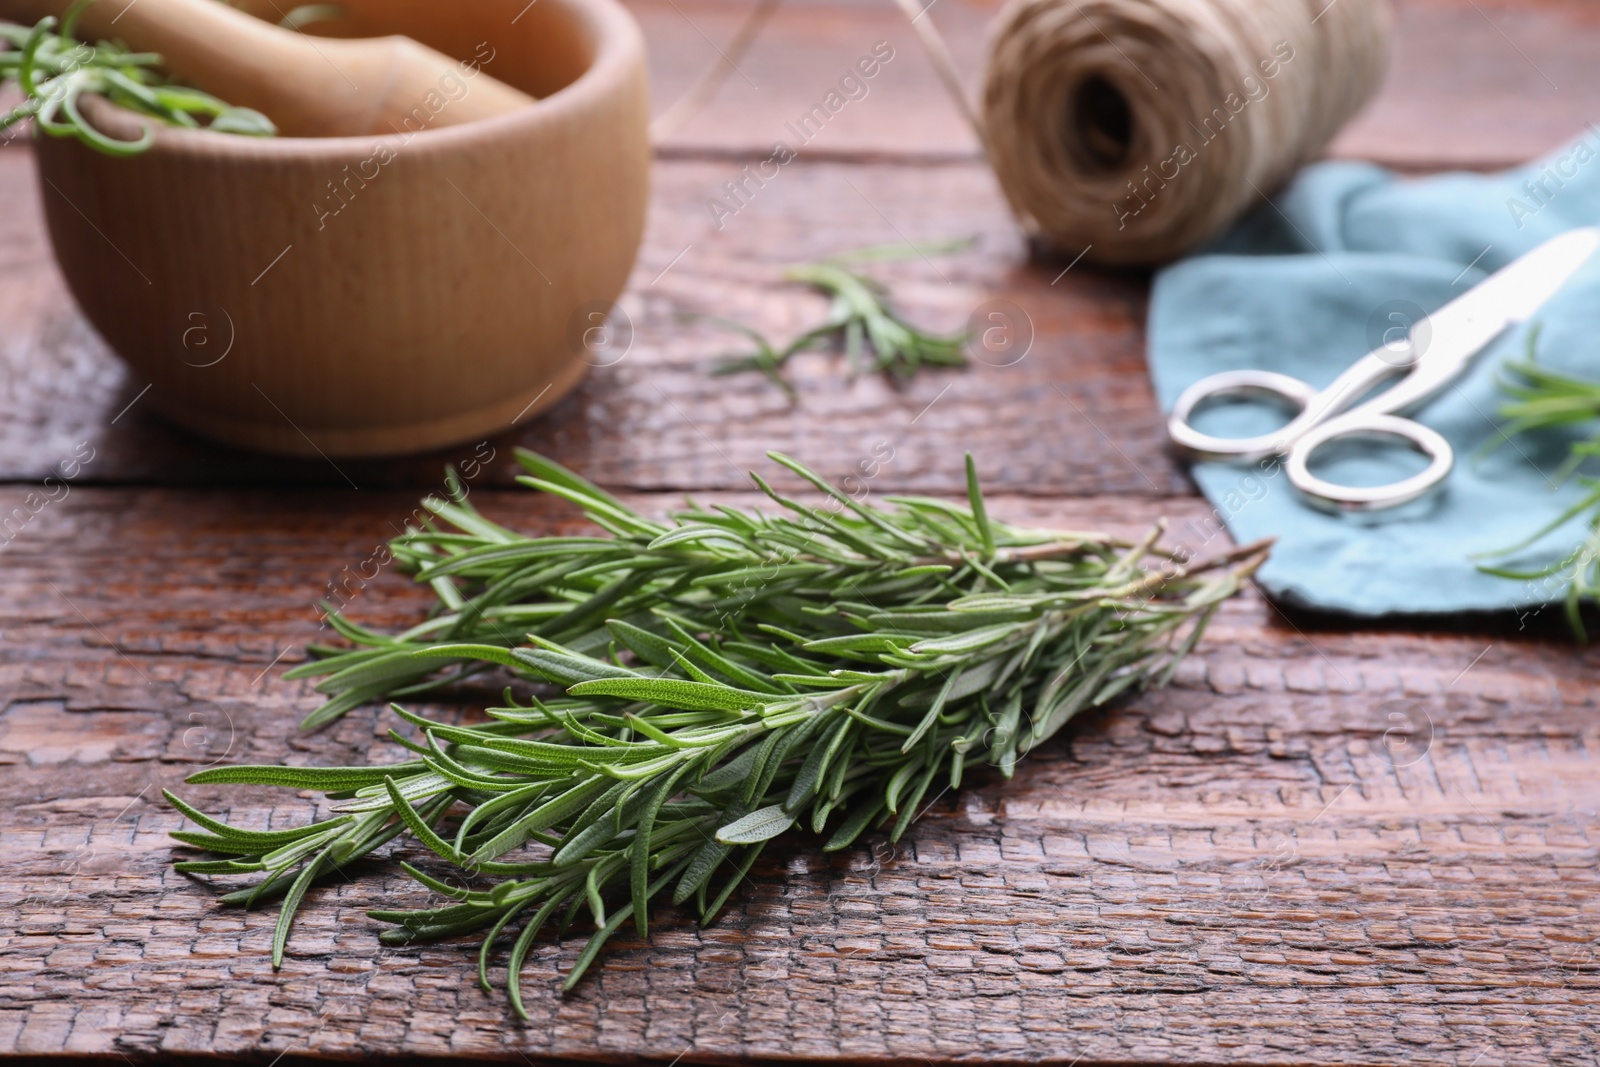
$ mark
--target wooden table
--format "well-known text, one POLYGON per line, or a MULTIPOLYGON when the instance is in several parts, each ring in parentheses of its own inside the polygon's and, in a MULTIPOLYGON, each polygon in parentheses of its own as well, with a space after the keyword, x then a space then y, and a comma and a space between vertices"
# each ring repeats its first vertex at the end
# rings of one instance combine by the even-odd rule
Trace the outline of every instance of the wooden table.
MULTIPOLYGON (((427 892, 386 869, 313 893, 280 973, 267 965, 271 913, 221 910, 208 890, 171 872, 167 832, 181 825, 158 792, 216 761, 358 762, 381 747, 381 717, 369 708, 312 737, 294 729, 315 694, 279 676, 318 635, 316 599, 354 573, 467 448, 385 464, 283 461, 239 454, 175 432, 141 409, 141 388, 92 334, 65 294, 42 233, 27 147, 0 153, 0 516, 75 448, 94 451, 67 496, 34 516, 0 551, 0 1052, 112 1062, 404 1055, 421 1059, 908 1062, 1593 1063, 1600 1054, 1600 903, 1595 654, 1500 618, 1383 631, 1282 614, 1253 593, 1232 603, 1172 687, 1094 717, 1022 765, 1014 782, 983 779, 937 803, 897 850, 872 841, 833 857, 798 836, 755 868, 754 886, 712 930, 667 923, 649 944, 620 938, 595 976, 563 999, 555 988, 577 945, 544 944, 527 966, 530 1025, 474 986, 466 944, 381 950, 363 910, 379 899, 422 902, 427 892)), ((1029 259, 976 152, 893 5, 791 1, 706 111, 659 152, 650 229, 624 307, 636 328, 633 348, 542 419, 489 442, 498 457, 473 490, 484 511, 533 532, 571 523, 572 515, 509 486, 511 447, 533 446, 657 512, 688 490, 711 499, 747 499, 744 472, 776 447, 837 478, 878 447, 894 450, 872 490, 958 494, 960 449, 974 448, 1006 518, 1134 531, 1162 514, 1181 524, 1205 511, 1164 445, 1142 358, 1146 278, 1029 259), (727 313, 788 337, 820 307, 779 281, 780 265, 866 243, 979 234, 975 251, 887 268, 914 314, 953 328, 984 300, 1007 299, 1028 312, 1038 339, 1020 364, 927 375, 898 390, 870 378, 846 384, 833 357, 800 360, 797 407, 758 378, 710 379, 705 370, 727 338, 678 318, 684 310, 727 313), (883 76, 745 208, 716 229, 706 203, 879 39, 897 50, 883 76)), ((1600 100, 1600 10, 1589 0, 1405 0, 1388 87, 1333 151, 1414 171, 1508 165, 1569 140, 1600 100)), ((677 97, 746 10, 732 0, 635 0, 652 43, 658 108, 677 97)), ((189 797, 251 825, 304 820, 308 801, 286 792, 188 788, 189 797)), ((358 586, 352 615, 385 626, 417 618, 428 599, 399 575, 385 574, 358 586)), ((933 16, 973 71, 989 0, 944 0, 933 16)))

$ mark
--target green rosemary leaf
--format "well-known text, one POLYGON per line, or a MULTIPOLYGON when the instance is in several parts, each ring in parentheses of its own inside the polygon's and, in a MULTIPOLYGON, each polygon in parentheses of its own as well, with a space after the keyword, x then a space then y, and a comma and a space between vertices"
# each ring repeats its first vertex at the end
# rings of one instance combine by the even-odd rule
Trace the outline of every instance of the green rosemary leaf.
POLYGON ((516 648, 511 654, 521 667, 548 681, 569 686, 592 681, 634 679, 641 677, 636 672, 564 650, 559 651, 548 648, 516 648))
POLYGON ((839 718, 828 725, 823 738, 812 748, 796 775, 784 804, 786 811, 795 812, 813 796, 832 756, 849 725, 849 718, 839 718))
POLYGON ((299 871, 274 871, 270 876, 259 883, 223 895, 218 899, 225 905, 251 907, 259 900, 273 899, 284 894, 297 878, 299 871))
MULTIPOLYGON (((672 895, 672 904, 681 904, 691 896, 701 891, 733 848, 732 844, 708 838, 693 854, 672 895)), ((736 802, 717 816, 722 824, 735 824, 747 814, 744 804, 736 802)))
POLYGON ((508 964, 508 993, 517 1014, 524 1022, 529 1021, 520 990, 520 975, 523 964, 535 938, 564 900, 562 896, 552 896, 540 908, 525 926, 514 946, 508 964))
POLYGON ((313 789, 330 793, 372 785, 381 785, 387 777, 425 770, 425 765, 418 761, 368 767, 326 767, 250 766, 246 765, 208 768, 190 775, 185 781, 192 784, 233 784, 279 786, 300 789, 313 789))
POLYGON ((759 746, 752 746, 744 749, 740 754, 716 770, 701 777, 698 783, 698 791, 703 795, 716 794, 748 780, 753 771, 756 760, 761 755, 759 746))
POLYGON ((253 846, 254 851, 269 849, 298 840, 307 836, 323 832, 331 825, 342 825, 354 820, 349 815, 328 822, 311 824, 307 826, 275 831, 250 831, 240 829, 208 816, 189 805, 170 791, 163 790, 163 797, 182 814, 217 837, 243 845, 253 846))
MULTIPOLYGON (((902 755, 910 753, 934 725, 937 721, 954 687, 964 673, 959 668, 949 674, 930 704, 928 710, 902 745, 900 751, 902 755)), ((890 808, 895 807, 891 801, 890 808)))
POLYGON ((744 859, 738 863, 727 879, 721 891, 700 912, 699 920, 702 925, 710 925, 719 915, 730 896, 744 880, 749 870, 766 846, 767 841, 761 841, 746 849, 744 859))
POLYGON ((782 804, 773 804, 751 813, 718 829, 716 833, 716 841, 731 845, 746 845, 765 841, 777 836, 790 828, 795 821, 782 804))
MULTIPOLYGON (((1585 459, 1600 454, 1600 382, 1548 369, 1537 362, 1537 345, 1540 333, 1537 327, 1530 331, 1524 359, 1507 361, 1500 388, 1514 400, 1501 406, 1500 413, 1507 421, 1498 437, 1484 446, 1479 455, 1490 453, 1513 437, 1525 433, 1551 433, 1587 423, 1596 423, 1588 438, 1568 443, 1568 459, 1558 474, 1563 480, 1574 476, 1585 459)), ((1495 576, 1527 582, 1565 577, 1564 607, 1572 633, 1580 643, 1588 639, 1582 616, 1583 605, 1594 601, 1600 589, 1600 481, 1584 479, 1591 491, 1558 516, 1512 546, 1474 557, 1480 559, 1506 559, 1538 544, 1583 515, 1588 530, 1576 547, 1566 551, 1560 559, 1543 566, 1521 567, 1480 563, 1479 570, 1495 576)))
POLYGON ((463 859, 459 851, 442 838, 424 821, 419 817, 409 801, 401 794, 392 777, 385 777, 384 786, 390 797, 393 808, 404 821, 412 836, 444 859, 460 865, 463 859))
POLYGON ((720 316, 686 315, 685 319, 705 321, 717 326, 743 335, 755 345, 755 351, 743 355, 733 354, 723 357, 723 361, 713 366, 711 373, 714 377, 753 371, 760 373, 784 392, 792 404, 798 399, 795 389, 780 373, 780 368, 790 353, 779 353, 765 336, 745 325, 720 316))
POLYGON ((281 967, 287 939, 293 918, 311 884, 327 863, 331 847, 307 864, 291 885, 280 911, 274 931, 271 948, 272 964, 274 970, 281 967))
POLYGON ((681 544, 691 544, 712 540, 738 543, 741 539, 731 531, 719 527, 702 524, 686 524, 655 538, 647 547, 652 551, 681 544))
POLYGON ((694 664, 720 675, 729 683, 748 691, 777 696, 793 694, 792 687, 773 681, 759 672, 744 666, 719 653, 700 641, 679 621, 666 613, 658 610, 657 614, 667 626, 678 644, 671 649, 674 660, 661 666, 671 667, 675 665, 690 667, 694 664))
POLYGON ((596 778, 575 786, 535 808, 477 848, 469 858, 468 865, 476 865, 486 860, 491 860, 524 843, 536 833, 557 825, 560 821, 586 805, 606 783, 605 778, 596 778))
POLYGON ((760 707, 764 702, 772 699, 772 694, 748 691, 704 682, 641 678, 607 678, 581 682, 567 690, 572 696, 607 696, 654 703, 662 706, 692 710, 737 712, 760 707))
POLYGON ((263 870, 263 864, 241 861, 223 860, 221 861, 188 861, 173 863, 174 870, 182 873, 201 874, 229 874, 248 873, 263 870))
MULTIPOLYGON (((562 985, 563 992, 569 991, 577 984, 592 963, 607 940, 631 916, 632 908, 631 903, 613 914, 603 927, 592 935, 562 985)), ((658 892, 682 867, 681 863, 678 868, 670 871, 649 888, 650 893, 658 892)))
POLYGON ((595 484, 566 468, 529 449, 518 447, 514 454, 518 463, 534 477, 544 482, 564 487, 613 508, 633 514, 618 499, 595 484))
POLYGON ((986 559, 993 556, 997 548, 992 528, 987 515, 973 455, 969 451, 965 455, 966 478, 969 501, 973 521, 979 531, 986 559))
POLYGON ((169 836, 182 843, 217 853, 250 856, 259 854, 264 850, 263 846, 215 835, 182 830, 169 832, 169 836))
POLYGON ((167 125, 196 128, 203 118, 211 131, 233 135, 273 136, 277 130, 266 116, 249 108, 235 107, 199 90, 169 84, 159 70, 160 56, 133 53, 110 41, 91 45, 73 37, 78 14, 93 0, 77 0, 60 21, 50 15, 31 27, 0 20, 0 86, 14 81, 23 93, 24 101, 0 118, 0 129, 31 118, 41 134, 74 138, 95 150, 118 157, 140 154, 153 143, 154 135, 148 123, 136 141, 121 141, 106 136, 84 117, 78 105, 85 94, 104 96, 117 105, 167 125))
POLYGON ((648 936, 648 902, 651 895, 648 885, 648 875, 651 863, 651 839, 655 824, 665 803, 677 790, 684 777, 693 769, 693 765, 686 763, 673 773, 664 777, 652 792, 641 810, 629 851, 631 900, 637 927, 641 936, 648 936))
POLYGON ((415 667, 414 660, 443 658, 460 660, 475 659, 517 669, 526 666, 525 662, 506 649, 496 646, 476 644, 445 644, 401 654, 409 661, 408 666, 415 667))
POLYGON ((972 239, 916 246, 911 244, 882 246, 837 254, 820 261, 788 267, 784 278, 810 286, 832 300, 827 320, 804 332, 779 349, 757 331, 733 321, 715 316, 695 316, 745 336, 756 346, 754 352, 732 355, 713 367, 711 374, 719 376, 752 371, 761 373, 784 390, 793 403, 796 398, 795 390, 780 370, 793 355, 822 343, 835 343, 845 355, 850 379, 866 371, 885 372, 897 378, 909 378, 925 365, 965 367, 965 349, 967 333, 946 336, 929 333, 910 324, 888 305, 884 287, 872 278, 849 268, 851 263, 948 253, 970 246, 972 239))
POLYGON ((516 919, 527 906, 526 901, 506 907, 481 943, 478 958, 479 985, 485 993, 491 993, 493 988, 488 975, 489 958, 492 947, 506 926, 516 919))
POLYGON ((853 810, 836 832, 831 836, 823 847, 826 852, 838 851, 848 847, 873 823, 881 817, 887 802, 881 798, 873 802, 866 803, 853 810))
POLYGON ((930 761, 910 793, 899 802, 898 816, 889 833, 890 843, 897 843, 910 825, 917 813, 920 804, 940 767, 938 762, 930 761))

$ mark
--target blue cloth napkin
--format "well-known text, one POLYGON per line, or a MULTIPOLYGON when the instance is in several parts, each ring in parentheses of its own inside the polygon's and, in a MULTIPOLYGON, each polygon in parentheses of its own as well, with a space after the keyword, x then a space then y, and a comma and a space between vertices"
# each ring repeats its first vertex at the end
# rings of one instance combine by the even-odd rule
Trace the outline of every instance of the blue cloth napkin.
MULTIPOLYGON (((1201 254, 1162 270, 1155 279, 1149 317, 1149 364, 1157 399, 1166 412, 1185 387, 1214 372, 1245 367, 1280 371, 1323 387, 1349 364, 1546 239, 1575 227, 1600 223, 1600 134, 1599 128, 1542 162, 1499 175, 1454 174, 1411 180, 1363 163, 1316 164, 1201 254)), ((1563 580, 1515 581, 1481 573, 1473 556, 1517 545, 1576 501, 1583 487, 1556 474, 1583 429, 1502 439, 1498 409, 1505 399, 1496 382, 1505 358, 1525 355, 1532 326, 1538 328, 1538 359, 1550 367, 1600 379, 1600 257, 1595 257, 1528 324, 1506 331, 1455 384, 1411 416, 1442 433, 1456 449, 1456 466, 1441 490, 1405 508, 1356 516, 1321 513, 1298 498, 1278 463, 1249 468, 1201 462, 1193 473, 1215 514, 1172 531, 1173 542, 1201 556, 1218 547, 1223 524, 1238 542, 1276 536, 1277 548, 1257 578, 1270 597, 1292 605, 1368 617, 1524 608, 1561 599, 1563 580)), ((1343 446, 1318 473, 1349 484, 1378 484, 1421 469, 1425 461, 1405 448, 1343 446)), ((1229 437, 1268 431, 1287 420, 1261 404, 1212 408, 1197 423, 1203 431, 1229 437)), ((1568 557, 1583 536, 1579 521, 1511 558, 1520 566, 1568 557)))

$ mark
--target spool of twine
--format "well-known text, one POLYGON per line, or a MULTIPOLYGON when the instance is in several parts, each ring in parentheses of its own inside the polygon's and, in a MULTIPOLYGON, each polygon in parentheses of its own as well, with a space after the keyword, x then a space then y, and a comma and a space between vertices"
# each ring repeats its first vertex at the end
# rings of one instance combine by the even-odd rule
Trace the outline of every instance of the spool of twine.
POLYGON ((1214 236, 1319 153, 1376 89, 1386 65, 1390 17, 1386 0, 1012 0, 995 20, 981 104, 981 136, 1004 193, 1023 224, 1066 252, 1110 265, 1150 264, 1173 259, 1214 236))
MULTIPOLYGON (((1387 63, 1391 16, 1387 0, 1010 0, 991 28, 981 107, 975 108, 922 0, 898 0, 945 87, 984 146, 1005 196, 1024 228, 1072 255, 1111 265, 1157 264, 1179 257, 1217 234, 1317 155, 1376 90, 1387 63)), ((708 102, 781 0, 756 0, 727 50, 651 128, 657 143, 670 137, 708 102)))

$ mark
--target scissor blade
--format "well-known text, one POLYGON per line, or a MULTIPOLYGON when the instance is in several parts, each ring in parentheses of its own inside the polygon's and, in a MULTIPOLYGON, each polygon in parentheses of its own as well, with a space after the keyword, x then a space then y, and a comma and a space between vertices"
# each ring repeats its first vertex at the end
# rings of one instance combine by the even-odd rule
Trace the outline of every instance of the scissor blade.
POLYGON ((1600 228, 1582 228, 1567 232, 1546 242, 1487 279, 1472 291, 1503 302, 1502 310, 1510 325, 1525 322, 1567 283, 1600 247, 1600 228))
MULTIPOLYGON (((1378 349, 1352 367, 1326 391, 1353 400, 1370 388, 1374 380, 1397 368, 1409 368, 1409 373, 1386 391, 1352 410, 1373 414, 1403 414, 1426 402, 1462 373, 1474 357, 1509 326, 1528 320, 1600 249, 1600 227, 1571 230, 1540 245, 1420 322, 1410 330, 1406 362, 1397 363, 1392 349, 1378 349), (1350 387, 1340 388, 1344 378, 1350 378, 1350 387)), ((1342 410, 1343 403, 1330 410, 1342 410)))
POLYGON ((1466 361, 1508 327, 1529 320, 1600 248, 1600 228, 1579 228, 1561 234, 1509 264, 1466 293, 1429 316, 1425 325, 1430 335, 1424 340, 1417 329, 1412 336, 1420 341, 1418 359, 1448 367, 1466 361))

